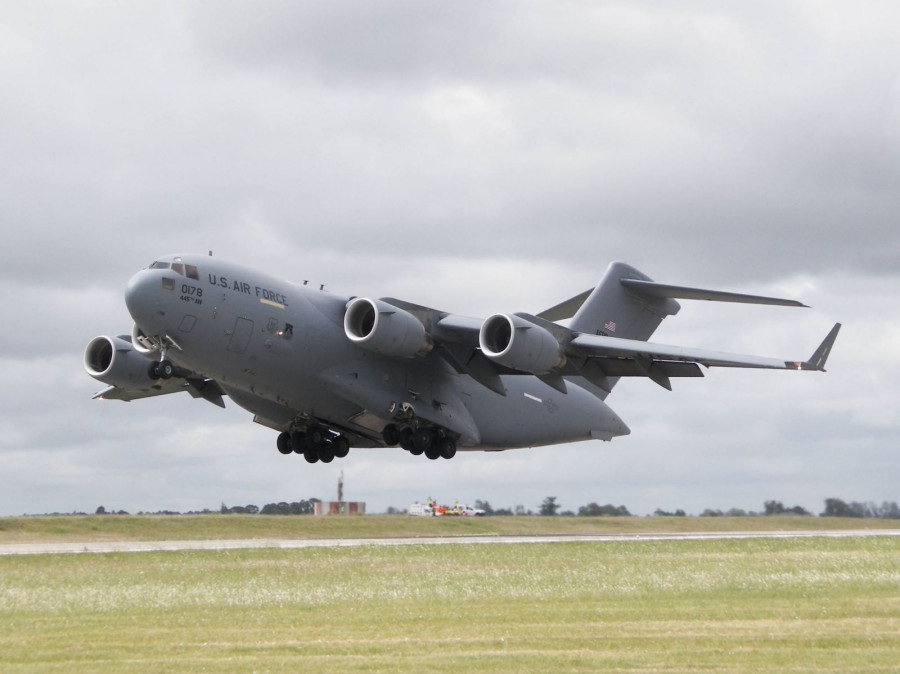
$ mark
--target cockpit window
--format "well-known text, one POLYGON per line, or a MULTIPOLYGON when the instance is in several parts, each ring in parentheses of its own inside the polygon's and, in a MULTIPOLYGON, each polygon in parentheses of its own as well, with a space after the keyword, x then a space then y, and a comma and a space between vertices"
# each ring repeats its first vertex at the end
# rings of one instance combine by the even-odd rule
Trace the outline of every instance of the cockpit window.
POLYGON ((191 279, 199 281, 199 275, 198 268, 194 265, 186 264, 182 263, 180 258, 176 258, 178 261, 171 263, 163 261, 155 261, 150 265, 149 269, 161 269, 163 270, 170 269, 176 273, 191 279))

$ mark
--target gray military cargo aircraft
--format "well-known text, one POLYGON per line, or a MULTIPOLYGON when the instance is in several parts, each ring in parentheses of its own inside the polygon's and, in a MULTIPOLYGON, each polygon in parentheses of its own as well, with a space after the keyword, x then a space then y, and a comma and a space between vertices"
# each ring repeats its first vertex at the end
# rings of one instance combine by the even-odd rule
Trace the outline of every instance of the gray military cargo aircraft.
POLYGON ((664 318, 680 311, 676 298, 803 307, 796 301, 656 283, 629 265, 613 262, 597 286, 538 314, 496 314, 482 321, 390 298, 342 297, 209 256, 184 254, 164 256, 130 278, 124 298, 135 323, 130 336, 97 336, 87 345, 83 363, 88 374, 109 386, 94 397, 127 401, 183 391, 223 407, 224 394, 254 415, 254 421, 278 432, 276 447, 282 454, 299 453, 310 463, 346 456, 351 447, 399 446, 415 455, 450 459, 459 450, 502 450, 596 439, 608 441, 631 431, 604 401, 620 377, 645 377, 670 390, 672 378, 704 376, 699 366, 822 371, 841 325, 837 323, 808 360, 782 360, 646 342, 664 318))

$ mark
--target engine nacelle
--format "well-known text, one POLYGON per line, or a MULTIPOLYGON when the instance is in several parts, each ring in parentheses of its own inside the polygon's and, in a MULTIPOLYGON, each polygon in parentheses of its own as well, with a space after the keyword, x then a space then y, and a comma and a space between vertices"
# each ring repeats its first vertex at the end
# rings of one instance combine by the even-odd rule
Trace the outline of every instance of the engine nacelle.
POLYGON ((118 386, 130 390, 147 390, 155 383, 149 374, 150 360, 144 356, 128 341, 119 337, 99 336, 90 341, 84 353, 84 366, 87 373, 94 378, 106 384, 118 386))
POLYGON ((366 298, 356 298, 348 302, 344 318, 344 330, 349 339, 363 348, 383 355, 395 357, 411 357, 426 353, 432 349, 432 342, 423 325, 417 318, 408 312, 381 300, 374 300, 366 298))
POLYGON ((542 327, 515 315, 496 314, 484 321, 479 333, 479 344, 484 355, 500 364, 515 370, 537 374, 544 374, 565 364, 565 356, 559 343, 552 333, 542 327))

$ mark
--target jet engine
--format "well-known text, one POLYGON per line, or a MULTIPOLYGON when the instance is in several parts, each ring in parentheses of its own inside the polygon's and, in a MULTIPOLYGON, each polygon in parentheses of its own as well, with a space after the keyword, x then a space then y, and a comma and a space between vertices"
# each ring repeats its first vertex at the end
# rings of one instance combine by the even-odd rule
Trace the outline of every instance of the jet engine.
POLYGON ((154 382, 149 375, 150 360, 139 352, 132 343, 120 337, 99 336, 90 341, 84 353, 84 368, 89 375, 106 384, 133 390, 149 389, 154 382))
POLYGON ((559 343, 552 333, 542 327, 515 315, 495 314, 484 321, 479 333, 479 345, 484 355, 498 363, 515 370, 537 374, 543 374, 565 364, 565 356, 559 343))
POLYGON ((426 353, 432 349, 432 342, 421 321, 410 313, 381 300, 374 300, 366 298, 356 298, 347 303, 344 319, 344 330, 349 339, 363 348, 383 355, 395 357, 411 357, 426 353))

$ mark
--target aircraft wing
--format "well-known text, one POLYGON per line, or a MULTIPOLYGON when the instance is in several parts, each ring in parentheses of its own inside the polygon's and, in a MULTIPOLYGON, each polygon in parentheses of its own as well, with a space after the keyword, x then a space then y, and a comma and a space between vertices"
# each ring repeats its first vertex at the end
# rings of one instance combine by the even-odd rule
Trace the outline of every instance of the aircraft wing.
POLYGON ((841 326, 837 322, 810 358, 806 360, 788 360, 653 343, 598 335, 578 334, 569 342, 566 353, 583 358, 582 374, 590 380, 591 368, 606 376, 625 376, 635 374, 647 376, 666 388, 671 388, 667 378, 674 376, 703 376, 696 366, 796 370, 824 371, 824 366, 841 326))
POLYGON ((194 378, 173 378, 166 380, 160 380, 150 388, 144 389, 130 389, 117 386, 110 386, 94 395, 93 399, 98 399, 130 401, 185 391, 195 398, 201 398, 221 407, 225 407, 223 398, 224 392, 215 380, 194 378))

